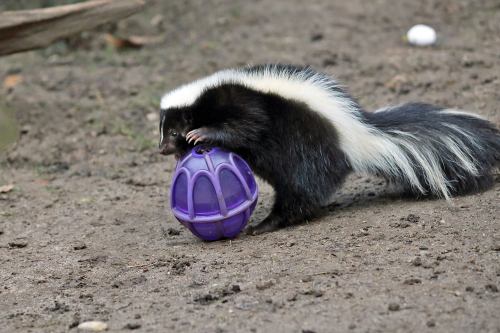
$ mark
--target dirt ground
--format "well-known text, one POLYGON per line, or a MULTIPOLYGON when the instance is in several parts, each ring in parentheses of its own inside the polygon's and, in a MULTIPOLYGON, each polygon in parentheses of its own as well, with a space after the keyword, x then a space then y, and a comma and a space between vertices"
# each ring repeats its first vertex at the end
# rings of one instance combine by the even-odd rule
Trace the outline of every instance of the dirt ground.
MULTIPOLYGON (((499 0, 351 1, 249 1, 163 1, 116 25, 116 35, 165 35, 164 44, 120 52, 105 46, 99 33, 84 34, 77 42, 57 43, 48 49, 0 58, 0 80, 11 74, 22 75, 23 81, 11 89, 0 90, 0 108, 14 113, 20 129, 20 139, 1 154, 0 185, 14 184, 14 190, 0 194, 0 332, 76 332, 78 323, 89 320, 101 320, 110 325, 108 331, 177 332, 500 332, 500 181, 486 193, 456 198, 451 205, 442 200, 404 200, 385 189, 382 181, 354 175, 337 195, 327 216, 300 226, 258 236, 242 235, 235 240, 206 243, 197 239, 174 219, 169 209, 168 192, 175 159, 156 154, 159 97, 168 89, 225 67, 266 62, 309 64, 338 78, 367 109, 409 101, 422 101, 472 110, 500 125, 500 4, 499 0), (419 23, 429 23, 439 31, 439 44, 432 48, 413 48, 401 40, 409 26, 419 23)), ((261 183, 260 199, 252 223, 264 218, 272 203, 272 190, 261 183)))

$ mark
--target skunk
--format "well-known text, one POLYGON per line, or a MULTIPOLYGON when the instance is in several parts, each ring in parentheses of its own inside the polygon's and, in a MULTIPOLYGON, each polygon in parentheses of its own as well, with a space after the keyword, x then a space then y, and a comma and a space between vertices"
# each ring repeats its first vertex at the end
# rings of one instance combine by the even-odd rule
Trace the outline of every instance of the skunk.
POLYGON ((166 94, 161 100, 160 123, 160 152, 164 154, 176 153, 177 159, 199 142, 220 146, 239 154, 247 161, 255 173, 272 185, 276 192, 274 205, 269 216, 256 226, 249 226, 249 232, 255 234, 270 231, 315 217, 351 171, 382 176, 391 183, 400 185, 404 192, 417 196, 434 196, 450 199, 451 196, 485 190, 493 184, 493 169, 500 163, 500 133, 493 124, 475 114, 421 103, 411 103, 367 112, 333 79, 308 67, 276 64, 222 70, 212 75, 182 86, 166 94))

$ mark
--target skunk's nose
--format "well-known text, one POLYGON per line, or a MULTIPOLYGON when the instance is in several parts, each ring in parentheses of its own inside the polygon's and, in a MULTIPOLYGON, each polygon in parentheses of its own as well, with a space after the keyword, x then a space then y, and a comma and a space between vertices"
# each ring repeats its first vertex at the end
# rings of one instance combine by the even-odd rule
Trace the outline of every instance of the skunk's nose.
POLYGON ((167 155, 171 153, 166 145, 162 145, 161 147, 160 145, 158 152, 163 155, 167 155))
POLYGON ((175 147, 173 144, 169 143, 161 143, 159 146, 159 153, 163 155, 169 155, 175 152, 175 147))
POLYGON ((160 147, 158 152, 163 155, 168 155, 168 153, 166 149, 164 148, 166 147, 160 147))

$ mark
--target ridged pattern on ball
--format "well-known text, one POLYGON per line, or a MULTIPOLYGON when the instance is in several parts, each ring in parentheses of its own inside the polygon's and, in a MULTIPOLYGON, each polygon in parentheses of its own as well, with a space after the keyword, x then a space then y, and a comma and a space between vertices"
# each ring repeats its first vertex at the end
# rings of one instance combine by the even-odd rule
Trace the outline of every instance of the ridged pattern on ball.
POLYGON ((246 225, 256 205, 258 193, 257 184, 250 168, 244 160, 236 154, 217 148, 196 147, 178 163, 172 182, 171 193, 171 207, 176 218, 194 234, 204 240, 216 240, 224 238, 235 238, 246 225))

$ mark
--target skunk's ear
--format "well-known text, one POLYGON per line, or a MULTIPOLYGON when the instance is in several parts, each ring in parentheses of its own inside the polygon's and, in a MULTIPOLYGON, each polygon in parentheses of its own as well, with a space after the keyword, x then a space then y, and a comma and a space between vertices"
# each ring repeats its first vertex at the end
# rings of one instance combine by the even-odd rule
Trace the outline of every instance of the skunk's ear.
POLYGON ((184 124, 188 126, 190 126, 190 124, 192 124, 193 119, 192 110, 190 109, 188 109, 182 112, 182 119, 184 124))

